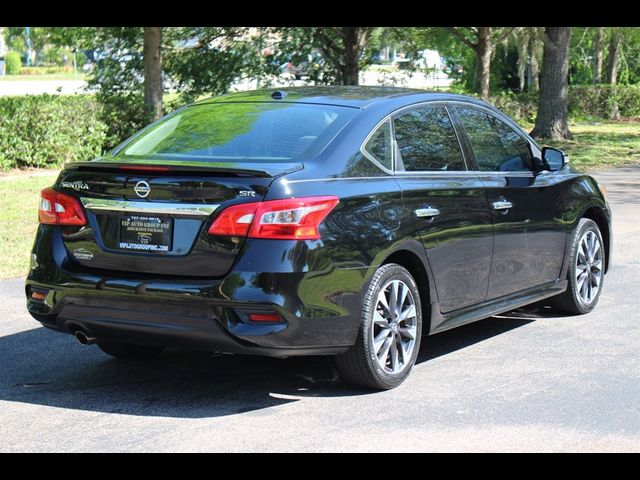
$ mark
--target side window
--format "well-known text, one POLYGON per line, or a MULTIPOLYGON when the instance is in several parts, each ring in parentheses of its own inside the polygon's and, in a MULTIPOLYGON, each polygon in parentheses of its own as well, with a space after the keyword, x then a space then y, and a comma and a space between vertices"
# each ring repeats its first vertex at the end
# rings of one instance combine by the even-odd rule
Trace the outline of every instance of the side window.
POLYGON ((397 169, 401 171, 403 165, 405 171, 435 171, 466 170, 459 144, 452 124, 445 107, 431 107, 415 109, 394 119, 395 133, 399 153, 397 161, 397 169))
POLYGON ((368 142, 365 144, 364 149, 367 153, 383 166, 390 170, 392 169, 392 153, 391 130, 391 124, 389 120, 380 126, 370 138, 368 142))
POLYGON ((457 108, 456 111, 471 143, 480 171, 531 171, 533 165, 532 156, 529 144, 521 135, 508 125, 493 116, 479 110, 463 108, 457 108))

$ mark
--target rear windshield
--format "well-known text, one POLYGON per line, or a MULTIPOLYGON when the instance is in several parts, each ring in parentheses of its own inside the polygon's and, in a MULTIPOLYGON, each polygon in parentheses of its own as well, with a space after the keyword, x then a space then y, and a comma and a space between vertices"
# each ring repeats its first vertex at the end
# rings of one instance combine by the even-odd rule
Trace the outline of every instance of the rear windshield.
POLYGON ((118 157, 139 157, 204 161, 262 161, 269 162, 288 161, 320 152, 359 110, 352 108, 335 106, 286 103, 225 103, 219 104, 202 104, 189 107, 162 121, 137 137, 118 153, 118 157))

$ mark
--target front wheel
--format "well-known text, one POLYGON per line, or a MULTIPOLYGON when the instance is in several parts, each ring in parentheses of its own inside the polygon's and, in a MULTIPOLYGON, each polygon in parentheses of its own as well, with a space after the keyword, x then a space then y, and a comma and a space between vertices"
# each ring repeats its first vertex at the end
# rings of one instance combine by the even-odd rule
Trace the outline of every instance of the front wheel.
POLYGON ((401 384, 409 374, 416 360, 419 351, 422 328, 422 310, 419 291, 411 274, 402 266, 395 264, 386 264, 379 268, 374 275, 364 295, 363 310, 356 344, 345 353, 336 357, 336 361, 340 374, 348 381, 370 388, 387 390, 394 388, 401 384))
POLYGON ((605 257, 604 243, 599 229, 596 223, 590 219, 582 218, 579 223, 571 239, 571 248, 569 253, 568 288, 564 293, 552 298, 551 303, 552 307, 561 312, 572 314, 586 314, 594 309, 601 295, 604 279, 605 257))

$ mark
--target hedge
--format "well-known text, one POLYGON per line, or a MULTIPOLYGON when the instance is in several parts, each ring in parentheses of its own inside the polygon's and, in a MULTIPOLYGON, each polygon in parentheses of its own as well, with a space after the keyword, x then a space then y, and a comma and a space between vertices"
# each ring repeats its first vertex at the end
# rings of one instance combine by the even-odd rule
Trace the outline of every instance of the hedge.
MULTIPOLYGON (((596 118, 611 119, 614 105, 616 101, 620 118, 640 118, 640 86, 630 85, 578 85, 569 87, 569 103, 568 107, 570 118, 577 120, 591 118, 596 118)), ((530 123, 534 123, 537 111, 537 95, 530 93, 518 93, 504 92, 489 99, 492 104, 516 120, 530 123)))
POLYGON ((616 86, 606 85, 597 85, 595 86, 575 86, 570 89, 569 96, 569 111, 571 116, 577 118, 593 117, 604 118, 611 118, 614 104, 617 102, 619 116, 623 118, 636 118, 640 117, 640 86, 630 85, 620 85, 616 86))
POLYGON ((70 96, 46 95, 30 96, 0 97, 0 169, 4 171, 13 168, 59 166, 68 161, 88 160, 102 153, 106 136, 107 126, 101 118, 102 108, 91 95, 76 95, 70 96))

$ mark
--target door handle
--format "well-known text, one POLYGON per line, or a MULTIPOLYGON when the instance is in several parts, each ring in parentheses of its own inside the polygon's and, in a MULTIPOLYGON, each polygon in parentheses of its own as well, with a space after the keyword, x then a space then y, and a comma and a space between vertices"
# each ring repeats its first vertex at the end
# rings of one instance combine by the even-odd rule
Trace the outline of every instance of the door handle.
POLYGON ((428 207, 417 209, 413 212, 415 213, 417 217, 423 217, 429 218, 437 216, 441 213, 440 212, 437 208, 428 207))
POLYGON ((492 208, 495 210, 507 210, 512 208, 513 204, 510 202, 506 200, 500 200, 492 203, 492 208))

